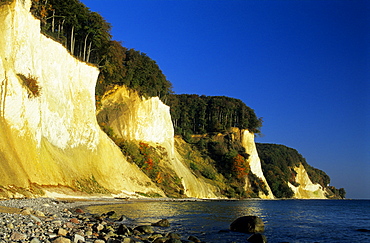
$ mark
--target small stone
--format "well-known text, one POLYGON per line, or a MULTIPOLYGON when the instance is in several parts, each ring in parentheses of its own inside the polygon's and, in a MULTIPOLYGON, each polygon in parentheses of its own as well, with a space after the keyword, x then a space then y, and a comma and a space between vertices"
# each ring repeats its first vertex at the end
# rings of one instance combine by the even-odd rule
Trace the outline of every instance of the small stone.
POLYGON ((65 227, 69 228, 73 228, 73 224, 69 222, 67 222, 63 225, 65 225, 65 227))
POLYGON ((167 219, 163 219, 155 223, 152 223, 152 226, 167 227, 171 226, 170 225, 169 221, 167 219))
POLYGON ((98 239, 93 242, 95 243, 105 243, 105 241, 100 239, 98 239))
POLYGON ((56 226, 61 226, 62 225, 62 221, 58 220, 50 222, 56 226))
POLYGON ((263 235, 259 233, 256 233, 252 235, 247 239, 248 242, 255 243, 267 243, 267 238, 263 235))
POLYGON ((14 227, 13 223, 10 223, 5 226, 9 229, 14 229, 14 227))
POLYGON ((192 241, 196 243, 200 243, 201 242, 197 237, 193 236, 189 236, 188 239, 188 240, 192 241))
POLYGON ((134 228, 136 230, 142 233, 150 234, 154 233, 154 230, 152 226, 148 225, 141 225, 143 226, 138 226, 134 228))
POLYGON ((183 242, 179 239, 169 238, 171 239, 169 239, 164 243, 181 243, 183 242))
POLYGON ((156 238, 153 242, 154 243, 164 243, 168 240, 170 239, 166 237, 158 237, 160 238, 156 238))
POLYGON ((73 241, 74 243, 85 242, 85 238, 82 236, 78 234, 75 234, 74 237, 73 241))
POLYGON ((176 233, 170 232, 171 233, 167 233, 166 236, 167 237, 171 239, 180 239, 181 237, 181 235, 176 233))
POLYGON ((38 238, 34 238, 29 242, 32 243, 40 243, 40 240, 38 238))
POLYGON ((93 227, 94 230, 99 232, 100 231, 104 229, 104 226, 101 224, 95 224, 93 227))
POLYGON ((54 243, 70 243, 72 242, 68 239, 63 237, 60 237, 52 241, 54 243))
POLYGON ((85 213, 83 209, 79 208, 75 209, 75 211, 76 213, 81 214, 85 213))
POLYGON ((59 227, 58 232, 57 234, 61 236, 66 236, 68 233, 68 231, 62 228, 60 228, 59 227))
POLYGON ((21 240, 25 240, 27 237, 27 235, 19 233, 20 232, 13 232, 10 238, 12 240, 18 241, 21 240))
POLYGON ((135 243, 135 242, 132 238, 128 237, 124 237, 126 238, 123 238, 121 242, 124 243, 135 243))
POLYGON ((116 232, 119 235, 124 235, 128 236, 132 235, 131 229, 129 229, 126 225, 120 224, 116 232))
POLYGON ((70 222, 77 224, 81 223, 80 222, 77 218, 72 218, 71 217, 70 222))
POLYGON ((37 217, 33 215, 30 215, 30 217, 33 221, 37 222, 41 222, 39 223, 43 222, 37 217))
POLYGON ((36 210, 34 214, 39 217, 45 217, 45 214, 42 212, 38 210, 37 211, 36 210))
POLYGON ((24 215, 30 215, 32 211, 26 208, 24 209, 22 209, 20 213, 24 215))

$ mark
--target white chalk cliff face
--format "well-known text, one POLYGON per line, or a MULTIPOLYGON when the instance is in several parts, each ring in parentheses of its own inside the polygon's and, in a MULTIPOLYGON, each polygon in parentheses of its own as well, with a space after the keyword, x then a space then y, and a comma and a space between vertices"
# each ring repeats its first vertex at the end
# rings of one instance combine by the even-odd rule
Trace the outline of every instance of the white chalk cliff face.
POLYGON ((29 189, 30 185, 51 186, 63 186, 75 188, 85 182, 93 183, 114 193, 153 192, 163 194, 150 180, 150 179, 135 166, 127 162, 117 146, 102 132, 97 123, 95 113, 95 86, 97 78, 99 72, 97 68, 76 59, 60 44, 45 36, 40 33, 40 22, 29 12, 31 1, 16 0, 12 3, 0 6, 0 184, 6 187, 8 185, 29 189), (39 94, 33 95, 23 80, 28 77, 32 77, 36 80, 39 87, 39 94))
POLYGON ((295 180, 300 185, 297 187, 288 182, 289 187, 293 190, 294 194, 293 198, 304 199, 326 199, 325 192, 320 184, 313 184, 308 175, 303 165, 301 163, 300 166, 294 169, 297 173, 295 180))
POLYGON ((248 160, 251 170, 251 172, 261 179, 266 185, 268 191, 268 195, 266 195, 262 192, 259 192, 259 196, 262 198, 267 199, 271 199, 275 198, 266 180, 262 170, 261 163, 256 147, 254 139, 255 135, 247 130, 242 130, 241 133, 241 141, 242 145, 245 149, 246 153, 250 154, 249 155, 248 160))
POLYGON ((124 87, 117 87, 102 98, 102 106, 97 115, 98 121, 106 124, 113 129, 114 134, 120 137, 130 140, 140 142, 145 142, 155 146, 159 145, 166 149, 168 156, 168 161, 166 165, 173 170, 182 181, 185 190, 185 195, 189 197, 204 198, 216 198, 211 186, 200 179, 194 176, 181 160, 181 156, 175 151, 174 140, 174 131, 170 113, 170 107, 162 103, 157 97, 147 99, 140 97, 135 91, 130 91, 124 87))

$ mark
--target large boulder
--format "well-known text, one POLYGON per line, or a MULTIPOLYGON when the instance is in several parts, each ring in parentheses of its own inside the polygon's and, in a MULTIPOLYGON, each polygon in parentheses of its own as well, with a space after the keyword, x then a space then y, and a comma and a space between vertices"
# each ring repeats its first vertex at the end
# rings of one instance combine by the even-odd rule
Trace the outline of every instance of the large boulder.
POLYGON ((242 216, 244 217, 240 217, 233 221, 230 226, 230 230, 233 231, 245 233, 249 233, 264 232, 264 224, 261 218, 260 218, 256 216, 242 216))
POLYGON ((259 233, 256 233, 252 235, 247 239, 248 242, 255 243, 266 243, 268 242, 266 236, 263 235, 259 233))

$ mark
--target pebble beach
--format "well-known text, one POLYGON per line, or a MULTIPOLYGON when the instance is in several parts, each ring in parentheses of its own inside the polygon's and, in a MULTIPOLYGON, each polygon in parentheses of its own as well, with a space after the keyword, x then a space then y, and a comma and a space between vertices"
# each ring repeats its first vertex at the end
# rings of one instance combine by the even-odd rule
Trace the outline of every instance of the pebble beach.
POLYGON ((166 232, 169 222, 160 218, 158 224, 146 225, 127 225, 112 212, 107 212, 100 215, 93 215, 85 212, 83 207, 98 204, 116 203, 114 200, 107 201, 101 200, 59 200, 47 198, 39 198, 35 199, 16 199, 0 201, 0 243, 5 242, 26 242, 37 243, 46 242, 65 243, 76 242, 74 243, 85 242, 102 243, 109 242, 114 243, 151 242, 155 243, 168 242, 202 242, 194 236, 181 236, 175 232, 166 232))

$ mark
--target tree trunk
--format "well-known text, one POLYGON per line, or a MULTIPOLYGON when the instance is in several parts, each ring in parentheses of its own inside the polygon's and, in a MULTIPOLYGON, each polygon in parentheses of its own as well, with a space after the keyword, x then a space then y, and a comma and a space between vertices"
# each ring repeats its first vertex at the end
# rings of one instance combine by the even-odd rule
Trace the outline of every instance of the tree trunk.
POLYGON ((89 35, 89 33, 88 33, 85 38, 84 45, 83 57, 83 61, 86 61, 86 53, 87 43, 87 39, 89 35))
POLYGON ((70 46, 70 50, 73 56, 74 52, 74 26, 72 26, 71 35, 70 42, 71 40, 70 46))

